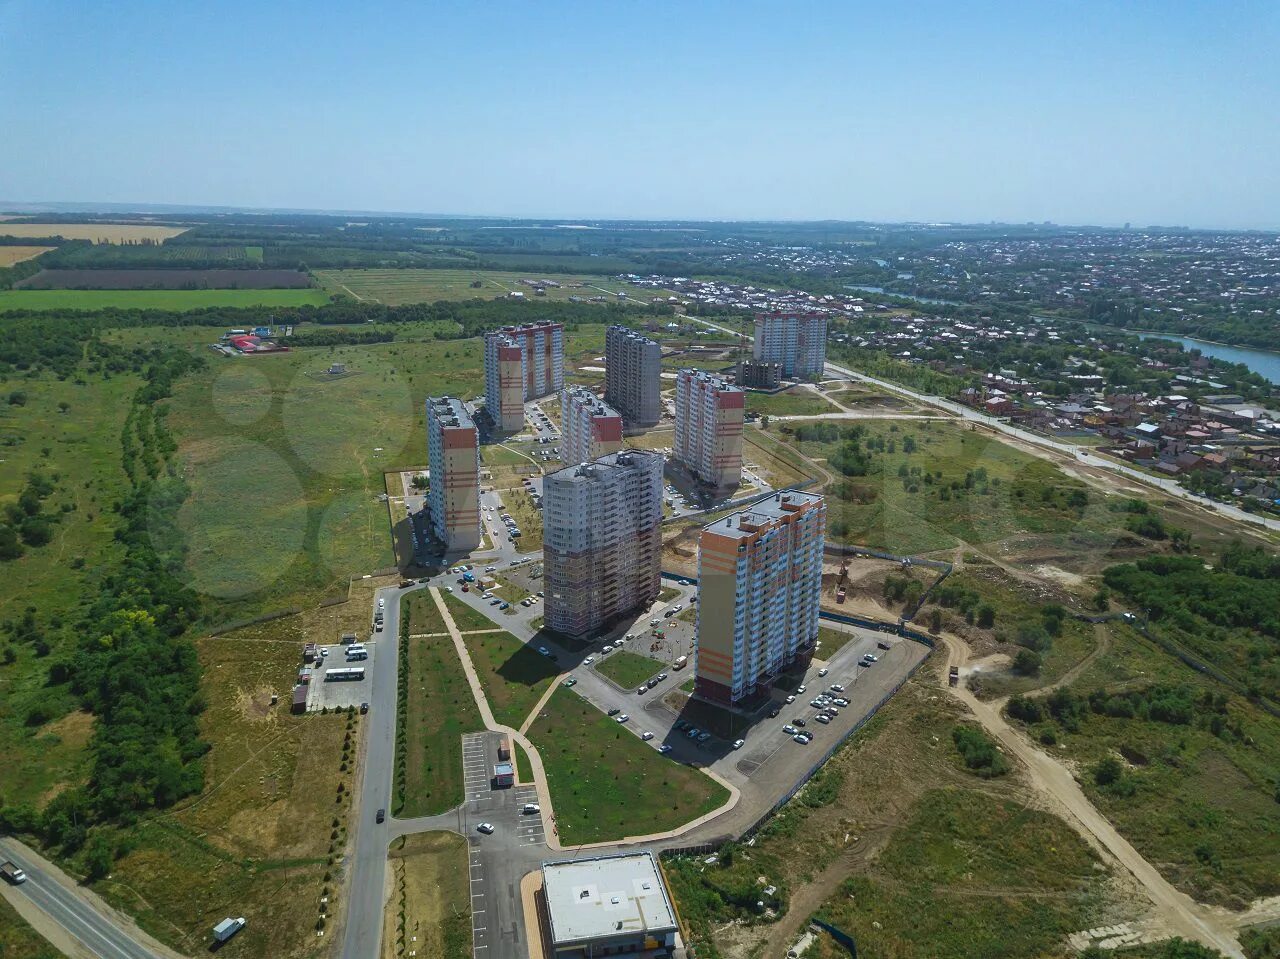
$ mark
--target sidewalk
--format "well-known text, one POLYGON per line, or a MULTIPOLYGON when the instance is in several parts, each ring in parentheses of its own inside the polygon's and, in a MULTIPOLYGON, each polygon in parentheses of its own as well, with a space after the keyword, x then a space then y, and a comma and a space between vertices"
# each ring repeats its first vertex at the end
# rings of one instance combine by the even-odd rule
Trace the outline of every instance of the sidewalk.
POLYGON ((724 805, 676 829, 660 833, 627 837, 617 840, 566 847, 561 844, 554 826, 554 812, 542 759, 537 749, 524 733, 562 679, 559 675, 519 730, 497 723, 493 715, 465 643, 438 588, 430 587, 430 592, 454 645, 486 728, 506 734, 526 750, 544 821, 544 833, 548 847, 554 851, 578 850, 626 846, 660 841, 680 836, 732 810, 739 803, 740 793, 736 787, 710 769, 700 770, 729 790, 729 798, 724 805))

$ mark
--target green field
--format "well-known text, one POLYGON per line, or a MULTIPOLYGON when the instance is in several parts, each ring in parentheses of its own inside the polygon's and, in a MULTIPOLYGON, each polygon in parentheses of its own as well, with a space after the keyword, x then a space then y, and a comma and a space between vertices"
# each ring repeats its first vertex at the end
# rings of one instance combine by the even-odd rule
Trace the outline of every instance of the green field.
POLYGON ((586 275, 479 271, 452 269, 359 269, 355 270, 317 270, 315 275, 328 293, 349 295, 356 298, 390 305, 481 298, 489 299, 506 296, 513 292, 523 292, 526 299, 564 301, 572 297, 609 296, 610 301, 619 300, 614 294, 628 289, 647 305, 649 292, 634 288, 610 278, 586 275), (533 288, 520 280, 554 280, 560 287, 547 289, 545 296, 536 296, 533 288))
POLYGON ((498 633, 467 635, 464 639, 495 718, 502 724, 518 729, 560 670, 555 661, 538 653, 535 648, 522 642, 511 633, 498 633))
POLYGON ((630 690, 649 679, 662 669, 665 664, 657 662, 645 656, 625 650, 617 650, 601 659, 595 666, 596 670, 610 679, 624 689, 630 690))
POLYGON ((548 779, 561 842, 567 844, 607 841, 673 829, 722 805, 728 798, 728 790, 700 772, 663 757, 632 733, 606 717, 570 690, 558 688, 528 733, 540 753, 548 779))
POLYGON ((0 312, 19 310, 97 310, 109 308, 171 310, 190 310, 211 307, 288 306, 321 305, 330 301, 327 293, 317 289, 228 290, 0 290, 0 312))
POLYGON ((828 534, 831 539, 907 555, 951 548, 962 542, 983 544, 1025 534, 1084 538, 1070 548, 1078 554, 1084 545, 1100 551, 1117 540, 1114 516, 1106 508, 1101 497, 1045 460, 1026 454, 997 439, 950 422, 874 420, 851 425, 842 421, 781 425, 800 452, 823 463, 836 480, 826 488, 828 508, 828 534), (819 428, 838 429, 842 435, 834 440, 798 439, 819 428), (851 429, 861 429, 857 453, 841 459, 849 450, 847 437, 851 429))
POLYGON ((7 900, 0 898, 0 956, 4 959, 59 959, 62 954, 58 952, 23 919, 17 913, 7 900))
POLYGON ((746 412, 774 416, 808 416, 837 412, 836 407, 818 394, 808 389, 796 388, 772 394, 747 391, 746 396, 746 412))
POLYGON ((444 599, 451 616, 459 631, 465 633, 470 631, 491 629, 498 628, 497 624, 491 620, 483 613, 469 606, 456 596, 445 593, 444 599))
MULTIPOLYGON (((409 656, 399 666, 408 673, 404 722, 405 770, 403 794, 397 791, 395 815, 405 817, 431 815, 451 809, 463 801, 461 738, 464 733, 482 730, 484 726, 452 641, 448 636, 409 639, 409 656)), ((429 593, 425 589, 412 592, 404 604, 411 634, 444 632, 443 622, 429 593)))

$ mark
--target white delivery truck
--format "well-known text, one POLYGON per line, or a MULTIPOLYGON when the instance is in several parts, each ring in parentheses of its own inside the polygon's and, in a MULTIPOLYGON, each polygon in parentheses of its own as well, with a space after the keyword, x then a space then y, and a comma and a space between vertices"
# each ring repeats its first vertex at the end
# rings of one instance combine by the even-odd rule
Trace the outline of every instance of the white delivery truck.
POLYGON ((234 918, 227 917, 216 925, 213 930, 214 937, 217 942, 222 943, 227 941, 246 925, 246 920, 244 917, 234 918))

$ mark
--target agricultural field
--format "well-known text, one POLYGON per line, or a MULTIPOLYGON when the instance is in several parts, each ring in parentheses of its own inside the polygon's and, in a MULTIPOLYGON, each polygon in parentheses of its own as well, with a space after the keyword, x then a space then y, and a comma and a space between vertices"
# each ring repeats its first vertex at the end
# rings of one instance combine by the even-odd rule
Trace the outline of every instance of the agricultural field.
POLYGON ((185 290, 191 291, 215 289, 241 290, 308 289, 314 285, 308 274, 294 270, 178 269, 46 269, 14 285, 19 290, 185 290))
POLYGON ((67 240, 88 240, 98 244, 111 244, 134 243, 142 241, 162 242, 185 232, 190 228, 152 225, 93 223, 76 224, 64 223, 21 223, 3 222, 0 226, 0 236, 44 238, 59 236, 67 240))
POLYGON ((389 869, 393 888, 386 909, 382 947, 382 959, 397 959, 411 954, 421 959, 465 959, 472 954, 472 938, 470 890, 466 840, 453 833, 435 832, 402 837, 394 841, 389 852, 389 869))
POLYGON ((0 268, 6 268, 40 255, 55 248, 44 246, 10 246, 0 245, 0 268))
POLYGON ((667 664, 658 662, 645 656, 622 649, 601 658, 595 668, 599 672, 624 689, 630 690, 649 679, 664 668, 667 664))
POLYGON ((399 666, 408 676, 402 694, 406 696, 402 734, 405 756, 404 784, 397 781, 394 814, 400 817, 431 815, 451 809, 463 801, 461 736, 484 728, 469 685, 462 671, 452 640, 446 635, 423 635, 446 632, 435 603, 426 589, 410 593, 403 605, 409 625, 408 655, 399 666))
POLYGON ((560 671, 555 661, 538 653, 536 649, 507 632, 464 634, 464 640, 494 716, 499 723, 518 729, 560 671))
POLYGON ((327 911, 334 912, 339 885, 334 865, 346 842, 346 820, 355 767, 354 754, 344 741, 359 735, 360 716, 343 714, 294 716, 289 713, 288 696, 301 655, 304 633, 298 616, 196 641, 203 670, 202 691, 208 706, 201 718, 202 735, 210 742, 204 791, 164 814, 142 820, 134 830, 128 851, 114 864, 110 878, 96 882, 93 887, 115 905, 131 913, 148 932, 187 955, 206 949, 210 925, 227 915, 246 915, 249 924, 227 948, 230 956, 320 957, 325 950, 313 931, 323 911, 321 896, 329 895, 327 911), (271 694, 280 694, 280 703, 271 706, 271 694))
POLYGON ((611 300, 620 299, 615 295, 630 287, 615 280, 583 275, 501 272, 482 270, 436 269, 363 269, 359 270, 316 270, 315 275, 327 292, 390 305, 478 298, 493 299, 521 291, 527 299, 563 301, 573 297, 609 296, 611 300), (533 287, 521 280, 540 280, 556 282, 560 286, 546 289, 545 296, 537 296, 533 287))
POLYGON ((0 312, 23 310, 100 310, 109 308, 170 310, 181 311, 211 307, 290 306, 323 305, 329 301, 328 295, 319 289, 277 289, 255 290, 233 289, 157 290, 23 290, 0 290, 0 312))
POLYGON ((630 835, 658 832, 676 828, 726 803, 729 791, 696 769, 662 757, 633 733, 604 716, 570 690, 558 687, 527 733, 538 749, 546 771, 561 842, 567 845, 621 839, 630 835))

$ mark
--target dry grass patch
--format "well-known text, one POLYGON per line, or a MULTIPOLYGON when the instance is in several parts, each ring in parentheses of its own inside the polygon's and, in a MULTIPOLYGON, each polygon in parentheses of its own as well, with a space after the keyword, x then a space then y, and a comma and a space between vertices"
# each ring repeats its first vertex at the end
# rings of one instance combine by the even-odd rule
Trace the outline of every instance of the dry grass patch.
POLYGON ((55 248, 54 247, 40 246, 0 246, 0 268, 10 267, 20 262, 31 259, 55 248))
POLYGON ((393 845, 389 857, 393 889, 385 910, 382 959, 395 959, 411 955, 423 959, 465 959, 471 955, 472 945, 469 872, 466 841, 454 833, 434 832, 399 838, 393 845))

